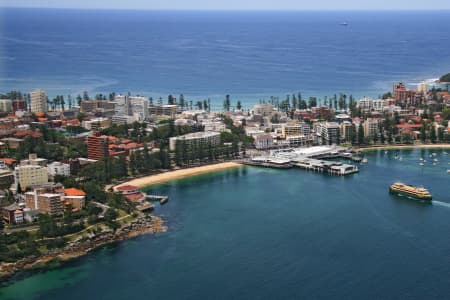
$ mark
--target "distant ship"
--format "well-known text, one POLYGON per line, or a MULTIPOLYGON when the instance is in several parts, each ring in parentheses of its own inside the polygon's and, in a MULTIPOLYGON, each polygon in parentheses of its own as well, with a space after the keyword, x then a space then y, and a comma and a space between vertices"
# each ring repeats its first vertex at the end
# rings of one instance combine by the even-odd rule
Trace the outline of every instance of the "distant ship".
POLYGON ((420 200, 425 200, 430 201, 432 200, 432 196, 428 190, 422 187, 416 187, 408 185, 405 184, 400 182, 396 182, 390 186, 390 192, 399 195, 401 195, 420 200))
POLYGON ((339 24, 342 26, 348 26, 349 25, 348 22, 343 22, 339 24))

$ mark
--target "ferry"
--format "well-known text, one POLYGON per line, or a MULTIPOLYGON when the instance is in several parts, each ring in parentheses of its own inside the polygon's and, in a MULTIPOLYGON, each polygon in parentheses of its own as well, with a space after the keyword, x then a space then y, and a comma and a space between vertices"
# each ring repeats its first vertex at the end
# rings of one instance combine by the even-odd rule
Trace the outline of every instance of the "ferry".
POLYGON ((390 192, 399 195, 401 195, 420 200, 425 200, 430 201, 432 200, 432 196, 428 190, 422 187, 416 187, 408 185, 405 184, 400 182, 396 182, 390 186, 390 192))

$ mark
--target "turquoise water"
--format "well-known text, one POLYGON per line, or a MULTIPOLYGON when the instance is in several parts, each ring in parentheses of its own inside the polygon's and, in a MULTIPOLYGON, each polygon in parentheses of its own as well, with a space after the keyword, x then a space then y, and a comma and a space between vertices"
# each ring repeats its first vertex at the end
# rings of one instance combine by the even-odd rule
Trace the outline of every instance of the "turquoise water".
POLYGON ((261 299, 291 298, 324 299, 446 299, 450 291, 450 237, 450 176, 445 171, 450 168, 450 156, 436 150, 404 150, 398 151, 368 153, 369 164, 361 166, 361 173, 348 177, 335 177, 298 170, 277 170, 246 167, 176 181, 153 188, 148 192, 168 194, 171 199, 167 205, 157 206, 156 212, 167 220, 169 231, 161 234, 143 236, 108 247, 54 270, 18 277, 8 286, 0 289, 0 299, 131 299, 135 298, 158 299, 261 299), (388 185, 396 180, 423 185, 430 189, 436 201, 432 205, 392 196, 388 192, 388 185), (433 166, 428 155, 435 151, 439 163, 433 166), (427 157, 426 167, 419 166, 420 156, 427 157), (402 156, 402 160, 395 159, 396 155, 402 156))

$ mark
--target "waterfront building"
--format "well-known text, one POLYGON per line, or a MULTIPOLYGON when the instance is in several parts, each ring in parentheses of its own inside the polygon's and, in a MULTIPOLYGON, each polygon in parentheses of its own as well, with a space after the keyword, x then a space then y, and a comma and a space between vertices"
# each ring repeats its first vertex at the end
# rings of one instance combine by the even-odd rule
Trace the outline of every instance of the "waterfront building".
POLYGON ((206 146, 210 144, 213 146, 219 145, 221 140, 220 139, 220 133, 216 132, 194 132, 196 133, 191 133, 177 137, 173 137, 169 139, 169 147, 171 151, 175 151, 177 141, 183 141, 187 150, 191 149, 195 145, 199 146, 201 145, 206 146))
POLYGON ((307 146, 309 141, 307 137, 304 135, 292 135, 286 137, 286 141, 288 142, 290 147, 300 147, 307 146))
POLYGON ((31 91, 30 99, 31 107, 31 111, 32 113, 36 113, 43 112, 44 113, 48 111, 47 105, 47 101, 48 99, 46 93, 42 90, 36 90, 32 92, 31 91))
POLYGON ((109 154, 108 146, 109 144, 108 137, 104 136, 99 136, 91 135, 93 136, 88 136, 87 141, 87 143, 88 159, 95 160, 104 160, 109 154))
POLYGON ((10 99, 0 99, 0 112, 11 112, 13 111, 12 100, 10 99))
POLYGON ((298 136, 302 134, 302 125, 299 123, 290 123, 288 124, 283 124, 281 128, 282 136, 282 138, 286 139, 289 136, 298 136))
MULTIPOLYGON (((344 121, 340 126, 340 135, 343 140, 349 142, 351 142, 353 125, 352 123, 348 121, 344 121)), ((352 134, 354 134, 356 135, 356 131, 355 133, 352 134)))
POLYGON ((364 121, 363 125, 364 131, 364 135, 367 137, 373 137, 378 134, 379 129, 378 126, 378 119, 368 118, 368 119, 364 121))
POLYGON ((70 176, 70 165, 68 164, 63 163, 59 162, 54 162, 50 164, 47 167, 49 175, 53 176, 57 175, 66 176, 66 177, 70 176))
POLYGON ((320 122, 315 125, 316 127, 316 132, 317 134, 320 138, 320 143, 324 145, 328 145, 335 144, 338 142, 340 133, 340 128, 338 123, 334 122, 320 122))
POLYGON ((15 167, 14 171, 15 185, 16 190, 20 184, 21 189, 24 190, 29 187, 36 185, 44 184, 48 183, 48 172, 46 166, 36 165, 20 165, 15 167))
POLYGON ((273 140, 274 140, 272 136, 269 134, 262 134, 255 136, 254 140, 255 148, 259 150, 269 149, 273 147, 274 145, 273 140))

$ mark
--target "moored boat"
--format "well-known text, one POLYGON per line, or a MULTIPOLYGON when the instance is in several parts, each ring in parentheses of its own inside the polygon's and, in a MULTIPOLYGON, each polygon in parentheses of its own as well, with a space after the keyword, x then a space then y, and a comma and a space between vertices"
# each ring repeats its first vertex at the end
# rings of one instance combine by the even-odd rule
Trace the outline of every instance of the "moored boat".
POLYGON ((421 200, 425 200, 430 201, 432 200, 432 196, 430 192, 426 189, 422 187, 417 187, 408 185, 400 182, 396 182, 390 186, 390 192, 398 195, 405 196, 416 199, 421 200))

